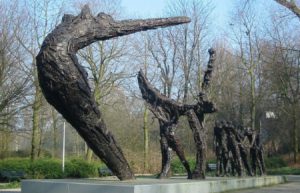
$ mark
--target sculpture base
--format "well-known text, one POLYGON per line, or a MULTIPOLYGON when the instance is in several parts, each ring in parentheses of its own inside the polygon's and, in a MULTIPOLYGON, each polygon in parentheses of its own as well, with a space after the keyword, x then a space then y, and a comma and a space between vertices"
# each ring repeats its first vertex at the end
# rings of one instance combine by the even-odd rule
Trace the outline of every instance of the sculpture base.
POLYGON ((21 186, 22 193, 196 193, 214 193, 248 188, 252 188, 277 184, 286 182, 286 178, 283 176, 264 176, 262 177, 229 178, 220 178, 214 177, 201 181, 191 180, 187 180, 182 177, 176 177, 169 179, 160 180, 148 177, 141 177, 133 181, 119 181, 113 178, 102 180, 104 179, 70 179, 48 180, 23 180, 21 186))

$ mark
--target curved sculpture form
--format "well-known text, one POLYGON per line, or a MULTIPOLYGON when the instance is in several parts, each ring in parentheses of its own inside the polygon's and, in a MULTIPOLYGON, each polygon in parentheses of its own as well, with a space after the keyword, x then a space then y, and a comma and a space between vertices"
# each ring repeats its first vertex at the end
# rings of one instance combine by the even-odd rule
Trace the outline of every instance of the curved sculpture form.
POLYGON ((83 67, 79 64, 76 55, 77 51, 91 44, 96 41, 105 40, 116 37, 131 34, 139 31, 143 31, 160 27, 165 27, 184 23, 188 23, 190 19, 186 17, 179 17, 158 19, 132 20, 116 21, 109 15, 100 12, 96 17, 92 16, 89 8, 86 4, 78 16, 69 15, 64 15, 60 24, 45 38, 40 51, 36 58, 37 62, 38 76, 41 87, 47 101, 57 109, 64 117, 79 133, 98 157, 105 163, 120 180, 134 179, 134 176, 120 148, 117 144, 112 134, 107 130, 106 125, 96 104, 92 96, 92 93, 88 83, 87 74, 83 67))

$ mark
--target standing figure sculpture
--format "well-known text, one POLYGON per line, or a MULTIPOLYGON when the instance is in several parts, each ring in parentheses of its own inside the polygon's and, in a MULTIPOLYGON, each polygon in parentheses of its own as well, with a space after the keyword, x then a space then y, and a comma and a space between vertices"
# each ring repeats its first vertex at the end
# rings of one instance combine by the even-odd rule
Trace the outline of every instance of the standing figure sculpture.
POLYGON ((263 147, 260 140, 260 136, 258 132, 250 128, 248 128, 245 130, 245 134, 249 141, 250 145, 250 155, 252 170, 253 175, 257 175, 257 170, 259 170, 259 174, 262 175, 263 175, 266 173, 264 160, 263 155, 263 147))
POLYGON ((156 19, 134 20, 115 21, 110 15, 99 13, 95 18, 91 13, 89 8, 86 4, 83 8, 80 14, 76 16, 70 15, 64 15, 60 24, 46 37, 36 58, 39 82, 43 93, 47 101, 57 109, 63 116, 77 131, 81 135, 88 145, 94 152, 120 180, 134 179, 134 176, 121 150, 112 134, 107 129, 105 123, 94 99, 88 81, 87 74, 83 67, 80 65, 76 56, 77 51, 97 41, 107 40, 116 37, 131 34, 140 31, 181 24, 190 22, 190 19, 186 17, 180 17, 156 19))
POLYGON ((229 156, 229 151, 227 145, 227 135, 226 135, 224 127, 225 123, 224 121, 217 121, 215 122, 214 133, 214 140, 215 152, 217 160, 216 176, 227 176, 228 174, 228 169, 229 169, 228 165, 231 160, 229 156))
POLYGON ((256 132, 251 129, 245 129, 240 125, 238 130, 237 127, 233 125, 231 121, 216 121, 214 129, 214 140, 215 150, 217 161, 217 167, 216 176, 222 176, 226 175, 230 172, 233 177, 236 173, 240 176, 242 176, 245 169, 248 175, 251 176, 256 175, 256 170, 258 169, 261 175, 265 174, 265 167, 263 157, 263 150, 261 142, 260 144, 260 139, 256 132), (249 155, 250 151, 251 168, 248 162, 249 155), (246 140, 249 139, 250 146, 246 145, 246 140))
POLYGON ((222 149, 223 151, 222 144, 222 140, 225 135, 224 136, 223 130, 221 126, 221 125, 220 121, 216 121, 215 124, 213 137, 214 139, 214 149, 216 157, 216 176, 220 176, 224 173, 226 169, 225 169, 223 164, 222 149))
POLYGON ((175 130, 177 126, 179 117, 185 114, 186 110, 185 106, 165 96, 158 92, 158 90, 153 87, 147 79, 141 70, 140 70, 138 74, 138 79, 139 87, 141 91, 143 99, 147 102, 149 108, 154 115, 158 119, 160 130, 160 138, 162 158, 162 168, 158 178, 165 178, 169 177, 170 173, 171 159, 171 150, 175 151, 186 170, 188 175, 188 179, 192 179, 192 173, 189 164, 185 158, 183 149, 180 143, 178 138, 175 134, 175 130))
POLYGON ((238 176, 242 176, 242 161, 239 148, 238 145, 238 141, 237 143, 234 127, 231 121, 227 121, 224 126, 225 134, 226 132, 227 143, 227 147, 232 156, 231 169, 232 175, 236 174, 235 173, 235 171, 237 172, 238 176))
POLYGON ((204 179, 205 177, 206 160, 207 142, 207 127, 205 127, 204 122, 205 115, 216 112, 217 110, 215 106, 212 102, 207 99, 206 94, 210 85, 213 70, 213 66, 216 60, 216 53, 215 49, 211 48, 208 51, 209 55, 209 59, 207 64, 207 68, 204 74, 202 85, 201 84, 202 91, 198 93, 197 103, 192 110, 187 111, 186 113, 190 127, 193 133, 195 143, 197 152, 196 155, 196 163, 195 168, 193 172, 193 179, 204 179))
POLYGON ((236 128, 235 130, 236 140, 238 144, 238 149, 239 147, 240 154, 244 168, 246 169, 247 173, 249 176, 253 176, 253 175, 252 171, 248 162, 248 152, 245 146, 245 139, 246 137, 243 132, 243 128, 241 125, 238 130, 236 128))
POLYGON ((206 114, 208 114, 216 112, 216 109, 214 104, 208 100, 206 98, 205 94, 200 92, 198 96, 198 100, 196 104, 192 109, 186 112, 187 117, 191 130, 192 130, 197 153, 196 154, 196 161, 195 168, 192 175, 194 180, 195 179, 204 179, 205 177, 206 160, 207 142, 207 129, 204 125, 204 118, 206 114))
MULTIPOLYGON (((205 179, 206 150, 207 147, 206 142, 207 131, 203 124, 205 114, 212 113, 216 111, 214 104, 206 99, 204 93, 199 93, 197 103, 192 105, 184 104, 179 103, 163 95, 149 83, 149 82, 141 70, 138 74, 138 79, 139 87, 141 91, 143 99, 147 102, 149 108, 156 118, 158 119, 160 127, 162 162, 162 168, 158 178, 163 178, 168 177, 170 169, 170 162, 171 158, 170 149, 174 150, 180 159, 187 172, 189 179, 205 179), (189 124, 193 134, 197 152, 196 155, 196 165, 194 170, 192 173, 188 163, 184 156, 184 153, 178 139, 175 135, 175 129, 177 125, 179 117, 186 115, 188 118, 189 124)), ((215 60, 215 51, 212 49, 209 50, 210 57, 208 70, 206 72, 206 80, 209 81, 212 73, 212 65, 215 60)))

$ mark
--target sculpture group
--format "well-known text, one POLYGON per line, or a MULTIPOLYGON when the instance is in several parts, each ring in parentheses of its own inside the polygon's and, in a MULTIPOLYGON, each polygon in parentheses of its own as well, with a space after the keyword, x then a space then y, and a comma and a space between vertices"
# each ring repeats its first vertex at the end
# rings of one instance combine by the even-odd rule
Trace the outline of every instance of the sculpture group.
MULTIPOLYGON (((79 63, 76 56, 77 51, 91 44, 96 41, 103 41, 116 37, 131 34, 137 32, 142 31, 186 23, 190 22, 190 18, 184 17, 162 18, 157 19, 131 20, 116 21, 109 15, 100 12, 96 17, 92 15, 89 6, 85 5, 80 14, 76 16, 70 15, 64 15, 60 24, 45 38, 40 51, 36 58, 37 64, 39 82, 46 100, 60 112, 63 116, 78 132, 94 152, 120 180, 129 180, 135 178, 133 173, 119 146, 113 136, 108 130, 94 99, 88 83, 87 72, 79 63)), ((160 128, 162 161, 162 168, 158 178, 163 178, 168 177, 170 170, 170 149, 175 151, 187 171, 188 179, 201 179, 205 178, 206 159, 206 150, 207 146, 206 141, 207 129, 203 123, 205 114, 216 112, 215 105, 207 99, 205 93, 209 85, 211 78, 214 64, 216 57, 215 49, 209 49, 210 56, 206 72, 203 79, 202 89, 195 104, 181 104, 159 93, 149 82, 141 70, 138 74, 138 82, 143 98, 147 103, 149 108, 158 120, 160 128), (180 116, 187 116, 190 127, 193 133, 196 149, 196 168, 192 171, 185 157, 183 149, 175 132, 178 122, 180 116)), ((219 164, 220 172, 226 172, 227 164, 219 164)), ((233 140, 228 140, 226 143, 236 145, 233 140)), ((226 139, 234 138, 233 134, 229 134, 226 139)), ((239 153, 237 149, 231 152, 239 153)), ((236 167, 238 174, 240 166, 236 167)), ((257 138, 252 136, 252 141, 257 138)), ((230 154, 222 152, 225 155, 230 154)))
POLYGON ((244 169, 247 175, 252 176, 257 175, 257 171, 259 171, 259 175, 263 175, 266 173, 263 156, 263 150, 262 145, 260 141, 260 137, 258 132, 249 128, 244 128, 241 126, 237 127, 233 125, 231 121, 216 121, 214 129, 214 140, 215 152, 217 160, 217 164, 216 173, 217 176, 226 176, 230 175, 235 176, 235 175, 242 176, 244 175, 244 169), (251 164, 248 164, 250 160, 251 164))

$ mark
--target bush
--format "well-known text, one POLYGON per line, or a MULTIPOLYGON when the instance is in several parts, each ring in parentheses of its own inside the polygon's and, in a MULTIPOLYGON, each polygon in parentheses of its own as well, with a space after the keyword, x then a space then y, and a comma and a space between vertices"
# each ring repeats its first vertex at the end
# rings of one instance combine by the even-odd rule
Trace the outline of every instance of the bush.
POLYGON ((31 163, 30 168, 30 177, 38 179, 56 179, 63 178, 64 174, 62 172, 62 167, 61 162, 60 160, 48 159, 40 159, 31 163))
POLYGON ((77 178, 98 177, 98 169, 101 165, 98 163, 87 163, 86 161, 79 159, 74 159, 65 162, 65 173, 62 172, 62 167, 61 160, 51 159, 39 159, 33 162, 30 161, 30 159, 18 158, 9 158, 11 159, 0 160, 0 170, 13 170, 24 171, 26 174, 26 178, 46 179, 73 178, 77 178))
POLYGON ((267 170, 267 174, 270 175, 300 175, 300 169, 298 168, 285 167, 281 168, 271 169, 267 170))
POLYGON ((27 173, 31 170, 29 168, 30 166, 30 161, 29 159, 19 158, 10 158, 8 159, 0 160, 0 170, 21 170, 27 173))
POLYGON ((101 164, 91 163, 87 163, 86 161, 77 159, 73 159, 66 164, 65 172, 65 176, 71 178, 81 178, 94 177, 98 176, 98 169, 100 165, 101 164))
POLYGON ((280 157, 269 157, 271 158, 266 158, 265 161, 266 168, 269 169, 279 168, 286 167, 287 165, 287 163, 280 157))
MULTIPOLYGON (((179 159, 180 158, 175 158, 177 159, 172 160, 171 165, 171 169, 174 174, 185 174, 186 172, 186 170, 183 165, 179 159)), ((189 162, 191 170, 192 169, 195 167, 195 163, 196 163, 195 159, 191 158, 188 158, 187 161, 189 162)))

